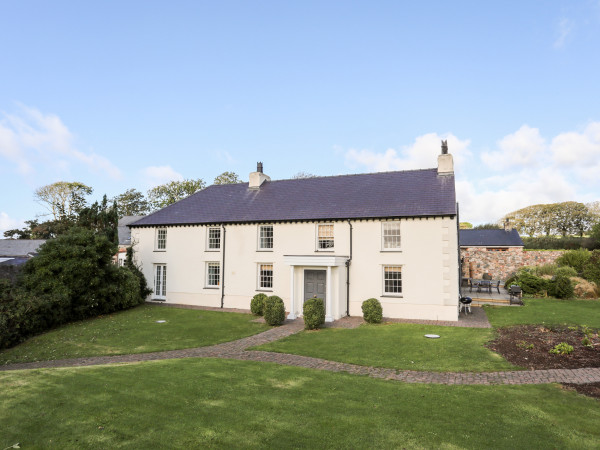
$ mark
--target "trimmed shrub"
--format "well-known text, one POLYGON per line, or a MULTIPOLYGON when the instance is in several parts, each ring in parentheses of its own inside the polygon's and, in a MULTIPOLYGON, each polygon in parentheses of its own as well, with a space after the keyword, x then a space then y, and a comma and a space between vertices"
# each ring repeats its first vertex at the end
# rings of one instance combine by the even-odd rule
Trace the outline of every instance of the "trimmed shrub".
POLYGON ((283 301, 280 297, 274 295, 266 298, 264 302, 263 312, 266 323, 273 326, 281 325, 285 319, 285 309, 283 301))
POLYGON ((566 252, 557 259, 556 262, 559 266, 569 266, 575 269, 579 275, 581 272, 582 274, 583 268, 590 259, 591 254, 588 250, 584 249, 577 250, 571 250, 566 252))
POLYGON ((362 302, 362 307, 363 317, 366 322, 371 323, 381 323, 382 319, 382 307, 379 301, 375 298, 371 298, 362 302))
POLYGON ((267 295, 263 293, 257 293, 251 300, 251 302, 250 307, 251 311, 254 315, 261 316, 263 315, 264 305, 265 300, 267 299, 267 295))
POLYGON ((305 301, 303 307, 303 314, 305 329, 310 330, 319 328, 325 321, 325 309, 323 299, 317 298, 312 298, 305 301))
POLYGON ((508 287, 512 285, 516 285, 520 286, 524 294, 531 295, 535 295, 544 294, 549 288, 549 281, 537 276, 532 273, 530 268, 523 268, 516 273, 510 276, 505 282, 505 286, 508 287))
POLYGON ((577 276, 577 272, 573 267, 567 266, 560 266, 562 267, 557 267, 554 274, 556 276, 573 277, 577 276))
POLYGON ((548 293, 553 296, 560 299, 572 298, 574 295, 574 289, 570 279, 564 276, 556 276, 549 284, 548 293))

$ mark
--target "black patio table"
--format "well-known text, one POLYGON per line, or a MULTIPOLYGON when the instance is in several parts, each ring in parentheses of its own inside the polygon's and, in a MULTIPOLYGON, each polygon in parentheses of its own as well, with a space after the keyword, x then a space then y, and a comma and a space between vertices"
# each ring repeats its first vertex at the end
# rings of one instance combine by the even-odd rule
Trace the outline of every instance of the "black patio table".
POLYGON ((485 280, 471 279, 471 285, 470 292, 472 292, 474 286, 475 287, 477 288, 477 292, 482 292, 482 289, 487 290, 491 295, 492 291, 492 288, 493 280, 485 280))

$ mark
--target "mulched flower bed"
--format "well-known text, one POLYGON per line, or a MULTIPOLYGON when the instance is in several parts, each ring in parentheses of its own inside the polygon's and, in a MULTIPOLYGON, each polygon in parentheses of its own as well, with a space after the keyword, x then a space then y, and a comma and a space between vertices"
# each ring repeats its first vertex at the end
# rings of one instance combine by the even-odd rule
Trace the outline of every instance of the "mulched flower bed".
MULTIPOLYGON (((492 350, 498 353, 513 364, 530 369, 571 369, 591 367, 600 367, 600 338, 597 330, 586 330, 579 327, 546 327, 538 325, 525 325, 498 329, 498 337, 486 345, 492 350), (556 345, 564 342, 573 347, 573 353, 566 355, 549 353, 556 345), (582 341, 586 336, 586 331, 591 347, 583 345, 582 341)), ((600 382, 583 385, 576 385, 566 384, 566 386, 572 387, 582 394, 600 398, 600 382)))

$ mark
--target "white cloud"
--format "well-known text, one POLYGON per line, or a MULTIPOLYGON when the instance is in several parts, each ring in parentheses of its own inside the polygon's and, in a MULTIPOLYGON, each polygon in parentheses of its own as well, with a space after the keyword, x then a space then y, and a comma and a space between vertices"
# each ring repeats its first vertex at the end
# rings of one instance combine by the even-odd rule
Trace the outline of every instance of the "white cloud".
POLYGON ((567 18, 562 18, 559 22, 557 27, 557 31, 558 35, 554 43, 554 48, 560 49, 564 47, 575 26, 575 22, 567 18))
MULTIPOLYGON (((591 165, 597 167, 600 160, 600 122, 592 122, 586 126, 582 132, 571 132, 561 133, 552 140, 551 149, 555 162, 562 165, 569 166, 576 166, 582 168, 587 168, 591 165)), ((600 176, 599 172, 596 176, 600 176)))
POLYGON ((365 167, 370 171, 386 171, 431 168, 437 166, 437 157, 441 151, 441 140, 448 140, 449 151, 453 155, 455 165, 463 163, 470 157, 469 140, 461 140, 452 134, 442 135, 435 133, 429 133, 416 138, 412 145, 404 147, 399 151, 391 148, 382 153, 366 149, 361 150, 351 149, 345 152, 346 163, 350 168, 365 167))
POLYGON ((8 216, 5 212, 0 212, 0 238, 3 238, 3 233, 10 229, 20 228, 24 226, 23 222, 12 218, 8 216))
POLYGON ((73 164, 81 164, 94 173, 100 171, 115 179, 120 179, 122 175, 120 170, 104 157, 93 152, 84 152, 74 147, 74 137, 58 116, 51 114, 44 114, 36 109, 20 106, 20 114, 3 114, 3 118, 0 122, 0 156, 15 164, 19 173, 30 176, 39 171, 52 167, 61 172, 68 171, 73 164))
POLYGON ((174 169, 167 165, 168 166, 152 166, 142 169, 142 175, 144 176, 146 183, 148 187, 152 187, 170 182, 171 181, 181 181, 185 178, 181 174, 175 171, 174 169))
POLYGON ((481 160, 490 168, 497 170, 504 170, 516 167, 533 167, 537 166, 541 163, 540 158, 545 149, 545 141, 540 134, 538 128, 532 128, 527 125, 523 125, 519 130, 502 138, 497 144, 499 150, 492 151, 488 151, 481 153, 481 160))

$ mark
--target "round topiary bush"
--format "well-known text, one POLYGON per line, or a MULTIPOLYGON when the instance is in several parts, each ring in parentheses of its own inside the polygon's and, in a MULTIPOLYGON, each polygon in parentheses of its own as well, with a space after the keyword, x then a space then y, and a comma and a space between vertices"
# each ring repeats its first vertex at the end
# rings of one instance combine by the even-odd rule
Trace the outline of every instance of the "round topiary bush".
POLYGON ((262 316, 263 314, 264 307, 264 303, 268 296, 263 293, 258 293, 251 299, 251 303, 250 307, 251 311, 254 315, 262 316))
POLYGON ((285 309, 283 301, 280 297, 274 295, 268 297, 264 300, 264 304, 263 313, 266 323, 272 326, 281 325, 285 319, 285 309))
POLYGON ((560 299, 572 298, 574 295, 574 289, 570 279, 564 276, 556 276, 550 283, 549 293, 553 296, 560 299))
POLYGON ((364 301, 362 304, 363 317, 366 322, 371 323, 381 323, 382 319, 382 307, 379 301, 375 298, 371 298, 364 301))
POLYGON ((310 330, 319 328, 325 321, 325 309, 323 299, 317 298, 312 298, 305 301, 303 307, 303 314, 305 329, 310 330))

